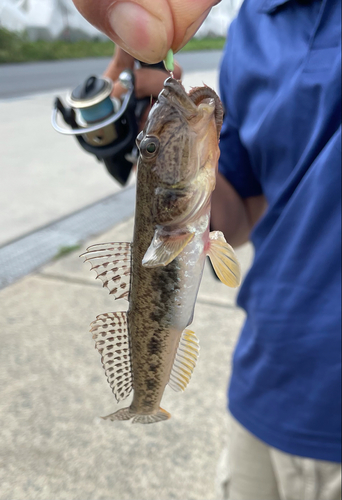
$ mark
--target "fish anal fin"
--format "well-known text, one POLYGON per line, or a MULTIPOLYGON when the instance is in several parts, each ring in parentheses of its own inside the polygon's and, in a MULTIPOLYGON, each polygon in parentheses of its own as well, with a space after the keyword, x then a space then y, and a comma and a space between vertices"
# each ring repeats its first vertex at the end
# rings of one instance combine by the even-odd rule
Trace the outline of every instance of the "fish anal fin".
POLYGON ((212 231, 209 236, 209 247, 207 252, 217 275, 221 282, 230 287, 234 288, 239 286, 241 282, 241 269, 236 255, 233 249, 226 241, 222 232, 218 231, 212 231))
POLYGON ((124 298, 128 299, 129 295, 131 270, 131 243, 110 243, 98 244, 88 247, 86 252, 79 257, 85 257, 85 261, 91 262, 91 270, 96 271, 96 279, 100 279, 103 283, 103 287, 107 287, 111 295, 116 299, 124 298))
POLYGON ((127 325, 127 312, 120 312, 106 313, 98 316, 95 321, 91 324, 91 332, 95 341, 95 345, 101 356, 101 361, 109 384, 115 397, 118 402, 126 398, 131 393, 133 379, 132 375, 130 350, 129 343, 127 325))
POLYGON ((176 258, 190 241, 194 238, 194 233, 185 233, 163 234, 157 229, 154 234, 152 241, 143 258, 142 263, 143 267, 155 267, 166 266, 176 258))
POLYGON ((168 384, 171 388, 177 392, 181 392, 185 390, 189 382, 197 361, 199 354, 199 342, 194 332, 186 329, 182 334, 175 357, 168 384))

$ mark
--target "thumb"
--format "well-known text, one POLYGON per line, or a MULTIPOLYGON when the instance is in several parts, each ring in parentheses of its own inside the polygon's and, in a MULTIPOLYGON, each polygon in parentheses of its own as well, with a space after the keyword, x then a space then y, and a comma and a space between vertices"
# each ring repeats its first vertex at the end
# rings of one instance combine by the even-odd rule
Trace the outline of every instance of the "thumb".
POLYGON ((158 62, 164 59, 170 47, 176 52, 193 36, 208 14, 213 5, 219 3, 217 0, 120 0, 73 0, 75 5, 83 16, 92 24, 109 36, 114 42, 137 59, 150 63, 158 62))

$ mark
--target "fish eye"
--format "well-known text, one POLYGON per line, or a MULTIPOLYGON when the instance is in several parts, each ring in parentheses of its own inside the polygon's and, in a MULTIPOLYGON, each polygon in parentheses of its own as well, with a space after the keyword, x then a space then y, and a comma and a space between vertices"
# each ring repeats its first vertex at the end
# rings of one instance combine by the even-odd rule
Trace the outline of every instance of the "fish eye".
POLYGON ((159 141, 157 137, 153 137, 149 136, 151 137, 146 137, 140 144, 140 152, 144 158, 152 158, 157 154, 159 147, 159 141))

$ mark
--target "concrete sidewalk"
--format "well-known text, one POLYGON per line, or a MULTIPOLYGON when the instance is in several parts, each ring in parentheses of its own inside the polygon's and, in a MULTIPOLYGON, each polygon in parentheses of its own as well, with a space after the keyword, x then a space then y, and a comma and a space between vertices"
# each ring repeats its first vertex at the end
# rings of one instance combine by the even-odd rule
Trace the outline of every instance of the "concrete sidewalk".
MULTIPOLYGON (((96 417, 110 413, 118 407, 108 385, 88 328, 89 323, 100 313, 127 308, 127 301, 115 302, 94 278, 95 273, 78 258, 81 249, 10 286, 0 292, 1 311, 0 324, 1 347, 0 356, 0 500, 64 499, 77 500, 118 500, 215 499, 215 478, 217 461, 226 436, 226 391, 232 350, 243 319, 243 313, 234 306, 236 291, 227 288, 214 278, 210 268, 205 269, 192 327, 201 342, 201 355, 188 388, 182 395, 167 389, 163 401, 163 407, 172 414, 172 420, 149 426, 132 425, 128 422, 113 423, 101 421, 96 417)), ((118 225, 94 241, 132 241, 132 219, 118 225)), ((252 248, 248 245, 239 249, 238 254, 244 270, 249 267, 252 248)))

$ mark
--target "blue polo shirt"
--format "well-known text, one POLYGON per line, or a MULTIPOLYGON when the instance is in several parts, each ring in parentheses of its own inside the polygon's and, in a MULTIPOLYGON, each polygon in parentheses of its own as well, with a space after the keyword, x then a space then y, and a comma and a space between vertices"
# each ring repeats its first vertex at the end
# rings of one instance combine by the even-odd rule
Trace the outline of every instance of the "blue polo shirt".
POLYGON ((238 304, 247 312, 247 319, 237 345, 233 360, 233 369, 229 392, 229 408, 234 417, 251 432, 266 443, 285 452, 310 458, 334 461, 341 461, 341 273, 341 0, 245 0, 237 18, 231 25, 222 63, 220 78, 221 95, 226 112, 221 138, 220 170, 243 198, 263 194, 268 202, 268 210, 254 229, 251 237, 255 250, 254 262, 240 290, 238 304))

